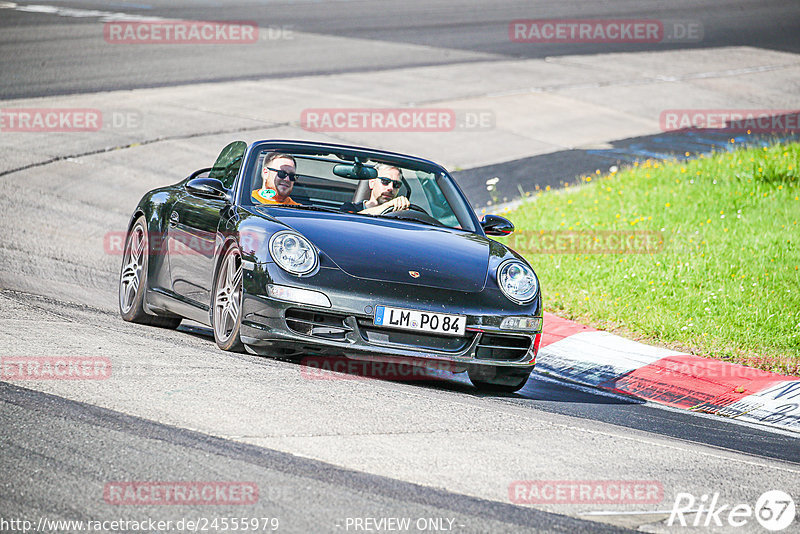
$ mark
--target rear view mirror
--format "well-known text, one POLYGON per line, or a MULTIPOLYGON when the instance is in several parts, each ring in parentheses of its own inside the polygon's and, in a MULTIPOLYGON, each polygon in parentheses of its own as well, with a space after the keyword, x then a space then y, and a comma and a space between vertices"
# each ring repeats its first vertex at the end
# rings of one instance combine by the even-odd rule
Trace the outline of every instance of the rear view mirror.
POLYGON ((367 180, 377 178, 378 174, 377 170, 373 167, 369 166, 365 166, 356 158, 355 164, 338 164, 334 166, 333 173, 337 176, 343 177, 355 180, 367 180))

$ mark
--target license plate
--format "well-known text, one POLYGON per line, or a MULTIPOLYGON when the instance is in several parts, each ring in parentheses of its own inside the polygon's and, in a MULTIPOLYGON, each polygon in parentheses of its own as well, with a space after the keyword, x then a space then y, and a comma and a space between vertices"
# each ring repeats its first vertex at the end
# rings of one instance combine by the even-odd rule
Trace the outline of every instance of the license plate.
POLYGON ((374 324, 378 326, 390 327, 407 330, 420 331, 459 336, 463 336, 465 331, 466 316, 397 308, 382 306, 377 306, 375 311, 374 324))

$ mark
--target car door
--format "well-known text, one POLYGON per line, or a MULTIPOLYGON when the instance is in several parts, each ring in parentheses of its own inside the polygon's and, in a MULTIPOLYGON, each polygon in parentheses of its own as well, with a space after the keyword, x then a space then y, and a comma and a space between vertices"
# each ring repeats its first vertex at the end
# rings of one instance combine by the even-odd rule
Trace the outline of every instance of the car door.
POLYGON ((172 284, 172 289, 177 296, 198 307, 208 311, 212 291, 217 233, 221 220, 231 208, 231 198, 214 198, 193 185, 196 181, 210 178, 219 180, 225 189, 231 190, 241 165, 246 146, 241 140, 230 144, 223 149, 207 176, 201 175, 185 184, 185 195, 175 203, 169 215, 168 230, 168 246, 172 284))

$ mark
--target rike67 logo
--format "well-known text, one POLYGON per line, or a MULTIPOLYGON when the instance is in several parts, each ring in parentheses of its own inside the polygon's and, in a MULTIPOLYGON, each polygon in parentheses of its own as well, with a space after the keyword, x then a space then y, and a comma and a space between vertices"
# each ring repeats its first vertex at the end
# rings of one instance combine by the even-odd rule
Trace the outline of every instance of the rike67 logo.
POLYGON ((772 531, 782 531, 788 527, 794 522, 796 513, 796 505, 791 496, 785 492, 778 490, 764 492, 757 500, 754 507, 746 503, 733 505, 719 501, 719 492, 712 495, 704 494, 698 500, 694 495, 687 493, 678 493, 667 521, 667 526, 698 527, 741 527, 747 525, 754 517, 763 528, 772 531), (686 516, 694 516, 693 521, 686 516))

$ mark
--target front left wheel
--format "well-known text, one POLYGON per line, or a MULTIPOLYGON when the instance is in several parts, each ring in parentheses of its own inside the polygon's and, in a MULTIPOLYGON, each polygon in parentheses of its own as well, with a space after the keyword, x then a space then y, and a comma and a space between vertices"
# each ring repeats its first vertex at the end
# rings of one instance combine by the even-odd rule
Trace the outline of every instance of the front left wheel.
POLYGON ((225 250, 217 270, 213 293, 214 297, 212 309, 212 327, 215 340, 219 348, 226 351, 243 352, 244 346, 240 338, 243 270, 241 253, 237 245, 232 244, 225 250))
POLYGON ((127 235, 119 283, 119 307, 122 318, 126 321, 172 329, 177 328, 183 318, 151 315, 144 310, 144 298, 147 286, 147 276, 149 252, 147 227, 144 217, 139 217, 127 235))

